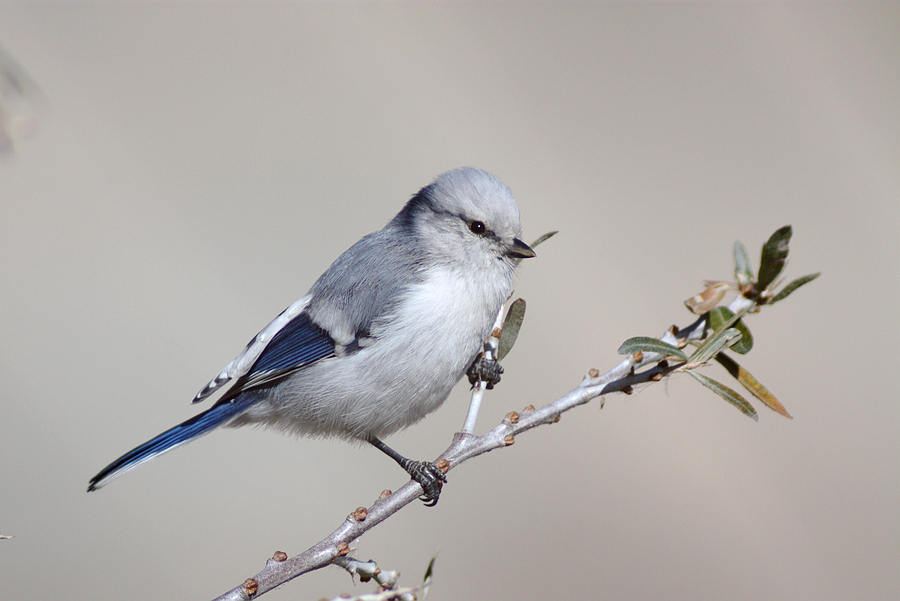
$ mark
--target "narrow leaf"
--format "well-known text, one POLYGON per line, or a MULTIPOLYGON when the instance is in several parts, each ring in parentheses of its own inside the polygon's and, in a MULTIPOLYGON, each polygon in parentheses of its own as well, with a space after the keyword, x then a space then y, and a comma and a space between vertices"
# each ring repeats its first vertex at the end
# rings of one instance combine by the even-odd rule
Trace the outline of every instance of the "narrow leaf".
POLYGON ((792 233, 791 225, 787 225, 777 230, 763 246, 761 257, 759 274, 757 280, 757 288, 761 291, 766 289, 781 273, 785 265, 789 250, 789 243, 792 233))
POLYGON ((731 310, 726 307, 716 307, 710 313, 710 318, 709 325, 715 332, 730 326, 738 330, 741 334, 741 338, 729 348, 739 354, 745 354, 751 350, 753 345, 753 338, 751 333, 744 323, 742 319, 735 320, 735 315, 731 310))
POLYGON ((749 255, 744 245, 739 241, 735 241, 734 248, 735 272, 735 277, 738 283, 743 286, 752 281, 753 275, 749 255))
POLYGON ((733 328, 728 328, 723 331, 717 332, 706 339, 697 350, 689 359, 691 363, 705 363, 719 352, 737 341, 741 335, 737 329, 733 328))
POLYGON ((533 248, 544 242, 558 233, 558 231, 553 231, 546 233, 541 236, 533 242, 529 245, 533 248))
POLYGON ((427 568, 423 581, 424 582, 428 582, 432 578, 434 565, 436 558, 436 554, 430 561, 427 568))
POLYGON ((773 297, 769 304, 774 303, 784 299, 797 289, 802 286, 814 280, 821 275, 821 272, 817 272, 794 280, 783 288, 778 294, 773 297))
POLYGON ((792 417, 787 411, 785 407, 760 383, 745 369, 730 357, 720 352, 715 358, 731 375, 755 397, 772 410, 788 418, 792 419, 792 417))
MULTIPOLYGON (((532 249, 540 244, 544 242, 559 232, 557 231, 552 231, 545 234, 541 236, 530 245, 532 249)), ((514 261, 516 265, 517 265, 524 259, 515 259, 514 261)))
POLYGON ((735 325, 735 327, 741 334, 741 338, 730 346, 730 350, 742 355, 747 353, 752 349, 754 340, 751 333, 742 320, 738 320, 735 325))
POLYGON ((672 345, 655 338, 649 337, 633 337, 622 343, 617 352, 622 355, 630 355, 640 351, 645 351, 658 353, 665 356, 676 356, 683 360, 688 360, 687 355, 680 349, 672 345))
POLYGON ((691 369, 688 373, 708 388, 716 393, 743 413, 758 422, 758 416, 755 410, 743 397, 733 390, 717 381, 691 369))
POLYGON ((508 354, 514 345, 519 334, 524 318, 526 308, 526 304, 524 300, 519 298, 510 305, 505 319, 503 323, 501 335, 498 344, 497 360, 502 361, 504 357, 508 354))

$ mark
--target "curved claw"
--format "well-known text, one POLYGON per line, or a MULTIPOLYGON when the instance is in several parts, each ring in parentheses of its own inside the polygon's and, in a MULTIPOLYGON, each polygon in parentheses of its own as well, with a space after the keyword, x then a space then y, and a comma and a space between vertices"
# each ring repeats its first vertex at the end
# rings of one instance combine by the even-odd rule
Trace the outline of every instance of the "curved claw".
POLYGON ((435 506, 438 502, 443 484, 447 482, 445 474, 433 463, 426 461, 414 461, 403 456, 388 446, 376 437, 372 436, 365 440, 386 454, 399 464, 423 489, 423 493, 419 498, 429 507, 435 506))
POLYGON ((470 367, 467 372, 468 380, 473 386, 481 381, 487 382, 487 389, 491 389, 500 381, 503 370, 502 366, 496 361, 483 356, 478 356, 470 367))
POLYGON ((447 482, 446 476, 434 463, 426 461, 414 461, 410 460, 407 464, 403 466, 413 479, 421 485, 423 489, 423 494, 419 497, 428 507, 432 507, 436 505, 440 496, 443 484, 447 482))

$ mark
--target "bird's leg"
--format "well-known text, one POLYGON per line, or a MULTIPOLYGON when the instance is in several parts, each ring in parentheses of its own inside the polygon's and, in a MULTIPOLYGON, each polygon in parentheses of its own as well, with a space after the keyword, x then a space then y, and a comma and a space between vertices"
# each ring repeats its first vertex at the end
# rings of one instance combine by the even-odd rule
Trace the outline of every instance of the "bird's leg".
POLYGON ((474 386, 480 381, 486 382, 486 388, 491 389, 500 381, 503 370, 502 366, 495 360, 488 357, 482 352, 474 361, 467 371, 468 381, 474 386))
POLYGON ((374 436, 368 438, 367 441, 393 459, 417 482, 423 487, 423 495, 419 497, 429 507, 437 504, 443 484, 447 481, 446 475, 433 463, 426 461, 419 461, 411 460, 401 455, 374 436))

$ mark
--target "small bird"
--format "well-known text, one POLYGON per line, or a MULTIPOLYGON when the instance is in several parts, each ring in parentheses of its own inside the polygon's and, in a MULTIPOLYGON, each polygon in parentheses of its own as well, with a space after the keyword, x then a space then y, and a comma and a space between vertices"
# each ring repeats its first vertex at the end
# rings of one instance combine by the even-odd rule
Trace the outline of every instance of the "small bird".
POLYGON ((536 256, 533 250, 519 239, 521 230, 518 206, 509 188, 495 176, 476 168, 461 168, 444 173, 414 195, 384 228, 364 237, 346 251, 319 277, 307 294, 287 308, 252 339, 245 349, 192 399, 196 404, 234 381, 211 408, 170 429, 115 460, 90 480, 88 491, 94 491, 134 467, 221 426, 259 425, 299 435, 333 437, 369 443, 390 456, 422 486, 425 505, 436 505, 446 476, 432 462, 408 460, 380 440, 419 421, 438 408, 474 362, 510 292, 517 260, 536 256))

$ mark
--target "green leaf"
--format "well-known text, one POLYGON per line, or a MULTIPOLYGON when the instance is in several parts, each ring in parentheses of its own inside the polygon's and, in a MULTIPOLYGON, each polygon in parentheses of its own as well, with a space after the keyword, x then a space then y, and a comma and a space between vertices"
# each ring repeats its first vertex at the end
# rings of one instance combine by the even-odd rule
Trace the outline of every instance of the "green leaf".
POLYGON ((770 304, 777 302, 784 299, 797 289, 802 286, 814 280, 820 276, 821 272, 807 275, 794 280, 782 289, 778 294, 774 296, 770 302, 770 304))
POLYGON ((715 333, 707 338, 689 359, 690 363, 705 363, 723 349, 735 343, 741 336, 740 332, 735 328, 729 328, 715 333))
POLYGON ((789 250, 789 241, 792 235, 792 227, 788 225, 777 230, 763 246, 762 250, 759 273, 756 285, 759 291, 766 290, 776 279, 784 268, 789 250))
POLYGON ((731 310, 726 307, 717 307, 710 311, 710 319, 708 325, 714 333, 718 333, 732 326, 738 321, 738 317, 731 310))
POLYGON ((432 577, 433 573, 433 567, 436 559, 436 555, 430 560, 424 577, 423 582, 428 582, 431 577, 432 577))
POLYGON ((558 233, 558 231, 552 231, 547 233, 546 233, 541 236, 533 242, 529 245, 533 248, 539 245, 544 242, 558 233))
MULTIPOLYGON (((537 246, 544 242, 558 233, 558 231, 552 231, 547 233, 546 233, 541 236, 536 240, 529 245, 532 249, 537 246)), ((524 259, 515 259, 515 264, 517 265, 524 259)))
POLYGON ((735 241, 734 248, 735 272, 735 277, 738 283, 743 286, 752 281, 753 275, 749 255, 744 245, 739 241, 735 241))
POLYGON ((741 319, 734 319, 735 315, 731 310, 726 307, 715 307, 710 313, 709 325, 715 332, 728 327, 733 327, 741 333, 741 338, 729 348, 734 351, 740 354, 745 354, 751 350, 753 345, 753 339, 752 335, 747 327, 741 319))
POLYGON ((689 374, 708 388, 713 391, 742 412, 756 421, 758 421, 758 415, 754 408, 743 397, 733 390, 717 381, 693 370, 688 370, 689 374))
POLYGON ((617 352, 622 355, 630 355, 640 351, 645 351, 658 353, 667 356, 675 356, 683 360, 688 360, 687 355, 680 349, 672 345, 655 338, 642 336, 631 338, 622 343, 617 352))
POLYGON ((524 318, 526 308, 526 304, 524 300, 519 298, 510 305, 505 319, 503 323, 501 335, 498 344, 497 360, 502 361, 508 354, 514 345, 519 334, 524 318))
POLYGON ((792 420, 792 417, 783 405, 760 383, 745 369, 730 357, 720 352, 715 358, 731 375, 755 397, 772 410, 792 420))

